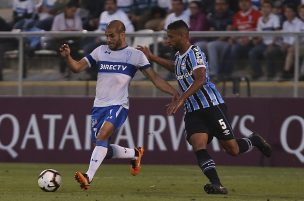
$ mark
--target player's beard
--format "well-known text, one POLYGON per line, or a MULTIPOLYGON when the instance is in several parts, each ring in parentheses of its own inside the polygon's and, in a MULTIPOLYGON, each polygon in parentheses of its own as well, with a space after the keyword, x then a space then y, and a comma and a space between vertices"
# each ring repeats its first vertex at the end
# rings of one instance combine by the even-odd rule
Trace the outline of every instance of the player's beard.
POLYGON ((120 37, 119 40, 115 43, 110 44, 108 45, 111 50, 116 50, 121 48, 121 44, 122 44, 120 37))
POLYGON ((176 52, 179 51, 179 47, 176 45, 170 45, 170 48, 174 51, 176 52))

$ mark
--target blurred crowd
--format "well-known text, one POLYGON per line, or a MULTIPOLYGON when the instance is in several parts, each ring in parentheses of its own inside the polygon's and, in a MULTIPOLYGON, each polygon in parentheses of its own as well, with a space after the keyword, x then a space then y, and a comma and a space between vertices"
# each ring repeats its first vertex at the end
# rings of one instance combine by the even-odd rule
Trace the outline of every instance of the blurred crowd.
MULTIPOLYGON (((12 21, 6 21, 0 17, 0 31, 79 31, 83 30, 92 31, 105 31, 108 23, 113 20, 120 20, 126 25, 126 32, 145 30, 161 31, 166 29, 167 25, 176 20, 184 20, 189 26, 191 31, 275 31, 300 32, 304 31, 304 0, 170 0, 41 0, 37 3, 32 0, 12 0, 12 21)), ((261 37, 225 37, 191 37, 193 44, 200 46, 208 58, 210 76, 215 78, 230 77, 235 70, 246 66, 250 68, 248 75, 253 80, 288 80, 293 77, 294 69, 294 37, 290 36, 276 37, 269 36, 261 37)), ((26 57, 32 57, 37 49, 50 49, 57 50, 59 45, 64 42, 69 43, 74 56, 80 58, 84 55, 88 54, 99 45, 105 43, 105 37, 78 38, 74 37, 60 38, 28 37, 24 46, 26 57)), ((2 70, 5 65, 4 53, 9 50, 17 49, 18 42, 14 39, 0 39, 0 80, 3 80, 2 70)), ((164 57, 173 57, 173 52, 167 44, 165 38, 159 41, 159 54, 164 57)), ((64 61, 60 61, 60 72, 68 76, 68 72, 64 61)), ((300 66, 300 80, 304 80, 304 61, 300 66)), ((304 55, 304 46, 300 44, 300 60, 304 55)), ((93 80, 95 72, 88 72, 93 80)), ((299 42, 304 44, 304 39, 299 42)), ((149 48, 154 48, 152 43, 149 48)))

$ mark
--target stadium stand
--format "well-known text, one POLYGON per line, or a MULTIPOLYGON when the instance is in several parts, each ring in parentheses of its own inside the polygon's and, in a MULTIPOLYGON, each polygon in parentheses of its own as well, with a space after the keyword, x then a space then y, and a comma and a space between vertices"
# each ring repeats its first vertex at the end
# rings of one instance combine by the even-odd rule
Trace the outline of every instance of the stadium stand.
MULTIPOLYGON (((24 52, 25 66, 28 72, 25 80, 30 81, 41 80, 54 80, 63 81, 67 79, 59 73, 58 59, 56 50, 49 49, 45 44, 44 37, 41 37, 37 47, 28 53, 27 44, 25 44, 24 52)), ((275 87, 279 86, 286 87, 283 82, 277 82, 280 81, 291 81, 295 78, 293 76, 295 64, 290 67, 290 73, 288 77, 281 76, 282 72, 282 67, 277 66, 277 74, 270 79, 266 77, 267 70, 265 61, 262 58, 262 74, 255 80, 259 83, 267 83, 265 88, 274 88, 269 86, 270 83, 264 81, 271 81, 275 87)), ((3 55, 6 60, 6 65, 4 68, 4 81, 17 81, 18 59, 18 49, 8 51, 3 55)), ((231 75, 232 77, 227 79, 227 88, 233 86, 233 82, 229 85, 231 78, 239 78, 239 80, 247 80, 247 78, 252 81, 253 76, 252 67, 249 65, 247 60, 240 65, 236 66, 231 75)), ((211 16, 214 17, 213 8, 217 3, 225 2, 229 3, 230 12, 237 13, 238 9, 236 5, 238 5, 238 1, 228 0, 217 0, 215 1, 208 1, 209 3, 202 6, 202 10, 209 21, 211 16)), ((300 1, 275 0, 273 6, 273 13, 279 16, 281 24, 284 22, 285 17, 283 12, 286 5, 289 6, 291 2, 295 6, 300 5, 300 1)), ((12 11, 11 7, 12 1, 4 0, 0 8, 0 16, 4 18, 7 22, 12 22, 12 11)), ((146 37, 135 37, 131 45, 136 46, 137 44, 146 45, 152 44, 153 42, 152 38, 146 37)), ((83 80, 92 79, 85 76, 86 75, 77 76, 72 75, 70 80, 83 80)), ((250 82, 252 88, 251 93, 253 97, 260 91, 255 89, 255 82, 250 82)), ((81 1, 77 1, 84 7, 80 8, 88 11, 83 13, 89 13, 91 8, 81 1)), ((192 0, 184 1, 184 13, 190 13, 187 7, 192 0)), ((91 16, 82 15, 82 20, 88 24, 90 24, 91 16)), ((258 5, 255 0, 252 9, 261 9, 263 5, 258 5)), ((245 83, 241 82, 240 87, 240 91, 247 88, 245 83)), ((147 34, 147 30, 137 30, 135 25, 135 33, 139 33, 143 32, 147 34)), ((217 81, 225 81, 225 76, 219 76, 217 81)), ((171 14, 171 6, 167 7, 167 15, 171 14)), ((216 39, 215 38, 209 38, 208 43, 209 43, 216 39)), ((165 77, 167 76, 166 71, 160 73, 165 77)), ((206 50, 206 56, 209 57, 208 47, 206 50)), ((84 49, 80 49, 79 52, 84 54, 84 49)), ((226 67, 226 65, 222 62, 221 67, 226 67)), ((41 1, 35 0, 34 3, 37 4, 41 1)), ((250 0, 242 0, 242 2, 250 2, 250 0)), ((267 93, 261 92, 262 97, 267 93)), ((58 0, 62 3, 68 1, 58 0)), ((103 10, 99 12, 93 11, 96 13, 102 13, 103 10)), ((298 57, 299 61, 301 62, 301 57, 298 57)), ((103 6, 98 6, 102 9, 104 9, 103 6)), ((230 90, 227 89, 228 96, 230 90)), ((156 7, 161 5, 152 5, 156 7)), ((152 34, 153 30, 148 32, 152 34)), ((129 11, 132 12, 132 7, 129 11)), ((217 73, 220 75, 221 71, 217 73)), ((95 26, 93 24, 91 28, 95 26)), ((228 39, 227 42, 231 42, 228 39)), ((275 92, 272 89, 271 92, 275 92)))

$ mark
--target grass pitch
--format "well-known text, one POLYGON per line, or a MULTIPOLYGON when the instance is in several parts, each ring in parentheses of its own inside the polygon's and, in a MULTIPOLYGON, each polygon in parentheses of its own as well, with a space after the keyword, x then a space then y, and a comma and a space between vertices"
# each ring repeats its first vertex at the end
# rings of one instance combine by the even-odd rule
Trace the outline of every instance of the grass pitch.
POLYGON ((197 166, 171 166, 143 165, 141 174, 135 177, 129 175, 129 165, 102 165, 88 191, 82 191, 74 180, 73 177, 75 170, 86 170, 87 165, 81 164, 34 164, 12 163, 0 163, 0 200, 5 201, 101 201, 189 201, 281 201, 304 201, 304 170, 300 168, 278 168, 244 167, 220 166, 217 168, 223 184, 229 189, 229 195, 207 195, 202 188, 207 181, 197 166), (52 168, 58 170, 61 174, 64 182, 57 192, 51 193, 41 191, 37 184, 37 178, 40 172, 48 168, 52 168))

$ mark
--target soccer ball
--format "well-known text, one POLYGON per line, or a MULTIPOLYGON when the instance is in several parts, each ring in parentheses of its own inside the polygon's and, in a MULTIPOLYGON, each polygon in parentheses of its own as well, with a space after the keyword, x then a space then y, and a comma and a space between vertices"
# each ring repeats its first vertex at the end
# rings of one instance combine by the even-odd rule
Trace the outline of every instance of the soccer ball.
POLYGON ((43 191, 48 192, 55 192, 60 187, 62 180, 62 178, 59 172, 53 169, 46 169, 41 172, 38 177, 38 185, 43 191))

